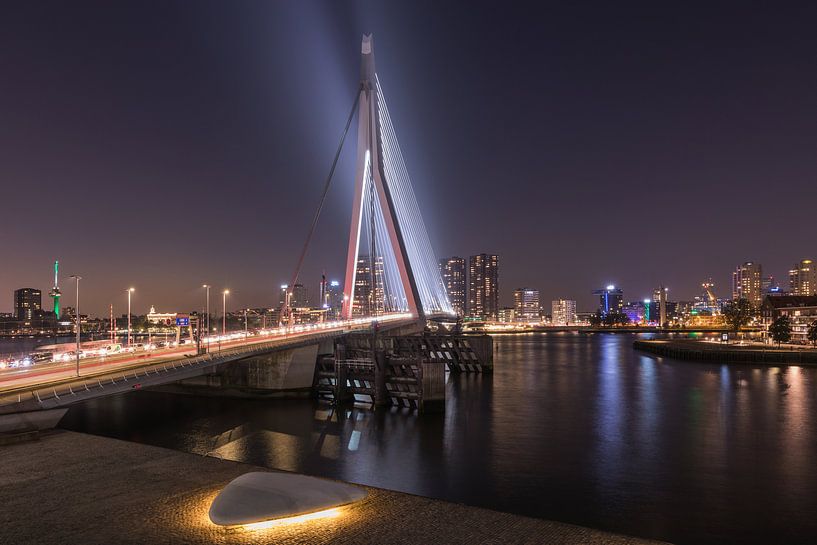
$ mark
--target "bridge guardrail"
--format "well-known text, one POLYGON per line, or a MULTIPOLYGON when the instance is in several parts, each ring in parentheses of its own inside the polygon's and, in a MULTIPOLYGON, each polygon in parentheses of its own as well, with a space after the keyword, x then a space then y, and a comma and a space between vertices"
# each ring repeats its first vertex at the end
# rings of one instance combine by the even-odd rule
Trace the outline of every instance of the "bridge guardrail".
POLYGON ((147 378, 146 386, 153 386, 182 379, 174 377, 172 381, 159 381, 151 379, 171 373, 205 367, 216 366, 256 354, 260 354, 275 348, 283 349, 335 336, 344 332, 337 331, 323 331, 306 335, 272 340, 191 357, 152 364, 143 367, 126 369, 89 377, 84 380, 78 379, 50 387, 33 387, 25 393, 19 392, 15 395, 0 398, 0 414, 60 407, 103 395, 120 393, 141 387, 147 378), (101 393, 108 388, 109 392, 101 393))

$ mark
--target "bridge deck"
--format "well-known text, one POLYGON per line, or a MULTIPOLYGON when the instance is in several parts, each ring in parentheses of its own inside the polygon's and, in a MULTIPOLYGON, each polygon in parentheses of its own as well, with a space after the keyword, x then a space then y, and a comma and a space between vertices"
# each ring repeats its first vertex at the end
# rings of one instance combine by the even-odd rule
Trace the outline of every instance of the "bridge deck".
MULTIPOLYGON (((212 372, 217 366, 237 360, 278 350, 293 348, 336 337, 353 330, 367 329, 368 324, 352 327, 348 326, 312 331, 264 340, 257 339, 218 350, 214 346, 211 352, 203 355, 175 354, 165 358, 157 358, 108 367, 102 366, 79 377, 60 377, 54 380, 7 388, 0 391, 0 415, 30 411, 53 409, 94 398, 132 391, 136 389, 166 384, 212 372)), ((402 320, 391 323, 388 327, 397 327, 411 321, 402 320)))

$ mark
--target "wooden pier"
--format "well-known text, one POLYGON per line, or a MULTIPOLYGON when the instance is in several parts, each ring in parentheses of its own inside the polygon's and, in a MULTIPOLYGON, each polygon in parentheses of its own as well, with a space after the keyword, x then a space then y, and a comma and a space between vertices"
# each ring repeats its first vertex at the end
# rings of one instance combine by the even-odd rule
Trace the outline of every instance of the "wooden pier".
POLYGON ((363 401, 379 407, 391 406, 422 411, 435 411, 444 409, 445 395, 445 370, 455 373, 487 373, 493 370, 493 344, 490 336, 374 336, 366 334, 349 334, 337 340, 334 355, 325 355, 318 358, 312 392, 319 398, 337 403, 363 401))

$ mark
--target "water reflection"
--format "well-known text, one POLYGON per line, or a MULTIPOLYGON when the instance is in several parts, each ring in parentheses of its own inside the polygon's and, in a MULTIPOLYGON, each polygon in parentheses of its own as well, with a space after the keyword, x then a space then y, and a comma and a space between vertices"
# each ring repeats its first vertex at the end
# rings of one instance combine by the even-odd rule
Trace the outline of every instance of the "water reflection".
POLYGON ((69 410, 65 427, 288 470, 331 477, 445 499, 681 543, 811 543, 817 541, 817 429, 809 417, 815 405, 817 369, 800 367, 762 368, 676 361, 633 352, 631 336, 560 334, 497 337, 494 376, 450 375, 445 413, 416 416, 397 411, 372 411, 358 408, 336 409, 309 401, 251 400, 194 397, 144 392, 95 401, 69 410))

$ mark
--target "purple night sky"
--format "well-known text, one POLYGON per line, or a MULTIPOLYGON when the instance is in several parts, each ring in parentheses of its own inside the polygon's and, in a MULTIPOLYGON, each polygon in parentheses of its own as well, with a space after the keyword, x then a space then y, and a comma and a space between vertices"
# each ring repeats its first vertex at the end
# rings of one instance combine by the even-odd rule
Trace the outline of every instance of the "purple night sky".
MULTIPOLYGON (((203 304, 202 282, 231 290, 231 307, 274 305, 277 286, 289 280, 358 85, 360 36, 374 32, 379 76, 437 256, 499 253, 502 303, 509 304, 513 287, 539 288, 545 307, 555 297, 578 299, 581 311, 595 307, 591 290, 613 282, 625 290, 625 299, 640 300, 662 281, 676 300, 698 295, 700 282, 712 276, 718 295, 727 296, 731 270, 740 262, 754 259, 786 286, 785 272, 796 260, 817 256, 815 225, 817 194, 817 9, 814 4, 754 6, 750 13, 739 4, 588 3, 547 8, 497 3, 412 2, 139 2, 20 2, 5 7, 0 22, 0 198, 3 223, 0 311, 11 311, 13 289, 25 286, 50 289, 52 260, 60 259, 65 306, 74 304, 69 274, 82 274, 84 311, 106 315, 109 302, 124 313, 126 287, 135 286, 134 312, 195 310, 203 304)), ((342 279, 352 195, 356 137, 350 136, 301 279, 314 289, 323 269, 331 279, 342 279)))

